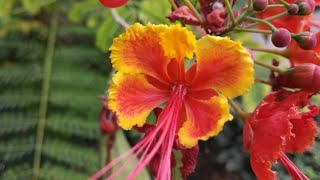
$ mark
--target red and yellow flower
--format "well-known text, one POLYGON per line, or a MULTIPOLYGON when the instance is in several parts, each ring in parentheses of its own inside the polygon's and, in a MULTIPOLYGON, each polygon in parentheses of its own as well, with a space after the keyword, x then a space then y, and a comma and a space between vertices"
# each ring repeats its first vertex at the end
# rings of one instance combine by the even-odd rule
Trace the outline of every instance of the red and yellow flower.
POLYGON ((263 99, 256 109, 246 120, 243 133, 244 148, 250 152, 251 159, 250 157, 251 166, 258 179, 263 180, 274 180, 278 179, 275 172, 271 170, 271 162, 280 161, 294 180, 309 180, 289 159, 284 153, 301 153, 309 149, 314 142, 316 136, 318 131, 317 125, 313 118, 319 113, 319 108, 315 106, 308 106, 309 110, 308 112, 299 112, 299 109, 307 105, 310 97, 313 93, 305 91, 295 93, 281 90, 272 93, 263 99))
MULTIPOLYGON (((196 146, 199 140, 205 140, 216 135, 222 130, 224 123, 233 118, 229 111, 228 98, 234 98, 246 92, 251 86, 254 80, 253 62, 249 53, 239 42, 235 42, 225 37, 205 36, 199 40, 187 29, 177 25, 166 26, 148 24, 144 26, 140 24, 134 24, 126 30, 126 32, 115 39, 110 49, 112 65, 117 71, 113 79, 113 83, 109 90, 109 106, 116 114, 118 118, 118 125, 125 130, 129 130, 135 126, 142 127, 146 122, 147 116, 157 107, 165 105, 154 128, 138 143, 129 151, 109 164, 93 177, 93 179, 101 175, 126 156, 132 154, 136 155, 141 154, 140 160, 127 178, 132 180, 156 155, 160 155, 158 168, 157 179, 171 179, 171 155, 175 139, 185 148, 191 148, 196 146)), ((116 172, 111 177, 117 176, 116 172)))

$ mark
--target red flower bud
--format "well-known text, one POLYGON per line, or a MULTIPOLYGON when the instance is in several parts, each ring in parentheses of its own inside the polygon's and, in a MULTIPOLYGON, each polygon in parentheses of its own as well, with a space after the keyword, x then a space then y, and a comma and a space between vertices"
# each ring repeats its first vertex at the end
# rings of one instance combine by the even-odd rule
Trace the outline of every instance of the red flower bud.
POLYGON ((224 25, 226 16, 225 15, 225 10, 224 8, 220 8, 218 9, 214 9, 211 13, 206 16, 206 20, 208 24, 216 27, 222 27, 224 25))
POLYGON ((272 37, 271 39, 273 44, 277 47, 284 47, 288 45, 290 43, 291 39, 291 34, 287 29, 283 28, 281 28, 277 29, 274 33, 273 31, 272 37))
POLYGON ((319 92, 320 90, 320 66, 314 64, 308 63, 304 63, 306 64, 301 64, 294 67, 288 70, 286 74, 287 82, 286 81, 286 86, 292 88, 298 88, 310 90, 317 92, 319 92))
POLYGON ((107 8, 116 8, 124 5, 129 1, 127 0, 99 0, 101 4, 102 4, 107 8))
POLYGON ((317 44, 317 40, 316 36, 312 33, 308 32, 304 32, 295 36, 294 37, 294 38, 298 44, 300 48, 304 49, 305 50, 309 50, 313 49, 316 45, 317 44))
POLYGON ((298 14, 301 15, 308 15, 312 13, 314 11, 315 7, 315 1, 313 0, 298 0, 294 2, 296 3, 294 4, 297 4, 299 8, 298 14))
POLYGON ((290 15, 294 15, 298 13, 299 9, 299 8, 297 4, 291 4, 289 8, 288 7, 288 12, 290 15))
POLYGON ((116 114, 113 112, 108 108, 108 104, 105 97, 103 96, 102 96, 99 98, 103 100, 103 106, 99 114, 100 123, 100 127, 101 133, 110 133, 114 132, 118 129, 118 125, 116 124, 117 118, 116 114))
POLYGON ((266 8, 268 4, 268 0, 254 0, 253 5, 253 9, 256 11, 262 11, 266 9, 264 8, 266 8))

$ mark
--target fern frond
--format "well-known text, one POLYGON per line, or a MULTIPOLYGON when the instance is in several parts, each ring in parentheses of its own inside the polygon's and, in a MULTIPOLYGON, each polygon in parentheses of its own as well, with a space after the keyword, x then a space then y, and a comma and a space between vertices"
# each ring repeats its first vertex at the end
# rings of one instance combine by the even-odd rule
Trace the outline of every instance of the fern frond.
POLYGON ((0 67, 0 85, 1 87, 14 86, 19 86, 33 83, 38 82, 41 80, 41 76, 40 67, 36 65, 28 66, 20 66, 16 65, 18 66, 8 67, 0 67))
POLYGON ((95 172, 99 167, 99 153, 93 150, 93 149, 86 146, 81 146, 73 144, 70 142, 54 139, 56 140, 53 140, 47 139, 45 143, 43 145, 43 155, 60 162, 68 164, 73 167, 78 168, 84 169, 86 172, 91 173, 95 172))
POLYGON ((71 36, 69 35, 76 36, 81 36, 82 39, 89 39, 93 41, 93 38, 95 34, 95 31, 86 27, 78 25, 68 24, 61 27, 59 27, 59 29, 57 33, 58 36, 71 36))
POLYGON ((32 136, 28 136, 30 137, 21 137, 7 140, 6 142, 1 142, 0 145, 0 159, 1 159, 5 162, 11 161, 22 158, 24 156, 28 154, 31 154, 34 149, 34 137, 32 136))
POLYGON ((31 179, 32 173, 31 167, 27 164, 23 164, 12 168, 9 168, 2 173, 1 172, 0 179, 9 180, 18 180, 27 179, 31 179))
POLYGON ((88 173, 87 175, 82 172, 70 170, 71 169, 67 170, 66 168, 59 166, 48 164, 44 164, 40 172, 40 177, 41 179, 60 180, 64 179, 69 180, 84 180, 88 179, 90 175, 88 173))
POLYGON ((59 68, 56 68, 52 75, 52 80, 51 78, 52 85, 50 85, 54 88, 66 87, 67 86, 74 89, 78 89, 78 88, 90 90, 92 91, 92 87, 95 87, 93 91, 96 91, 96 89, 105 89, 106 78, 100 74, 97 73, 97 72, 85 70, 87 71, 85 71, 78 68, 72 67, 70 68, 63 67, 59 68))
POLYGON ((78 116, 70 114, 62 114, 58 115, 52 115, 48 117, 47 126, 47 128, 57 133, 67 135, 71 135, 79 137, 86 139, 97 139, 100 137, 100 133, 98 117, 95 119, 87 120, 83 120, 83 117, 78 116))
POLYGON ((28 106, 37 104, 39 101, 39 96, 31 92, 5 92, 0 95, 0 110, 18 109, 27 107, 28 106))
POLYGON ((101 94, 103 94, 103 92, 99 93, 100 92, 93 92, 92 94, 88 94, 91 92, 81 89, 76 90, 76 89, 72 90, 65 88, 59 88, 61 89, 56 88, 52 88, 53 90, 49 97, 49 102, 53 105, 60 107, 72 109, 82 113, 90 114, 95 113, 100 109, 101 103, 98 97, 101 94))
POLYGON ((90 47, 72 46, 74 47, 58 47, 54 55, 55 63, 61 63, 61 62, 65 64, 67 63, 72 64, 79 64, 86 65, 90 64, 94 65, 96 64, 100 64, 103 62, 104 56, 102 53, 95 49, 90 47))
POLYGON ((29 114, 21 113, 13 112, 15 113, 2 113, 0 116, 0 136, 5 134, 14 133, 21 133, 26 131, 30 129, 35 127, 37 122, 37 117, 33 116, 29 114))

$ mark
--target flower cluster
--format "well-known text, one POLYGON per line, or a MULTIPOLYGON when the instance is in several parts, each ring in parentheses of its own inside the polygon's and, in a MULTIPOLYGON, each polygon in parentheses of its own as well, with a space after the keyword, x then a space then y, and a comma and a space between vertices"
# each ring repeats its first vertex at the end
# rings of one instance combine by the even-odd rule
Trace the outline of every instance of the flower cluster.
MULTIPOLYGON (((125 130, 134 129, 144 134, 141 140, 119 158, 113 160, 90 179, 97 179, 121 161, 127 162, 107 178, 112 179, 116 177, 138 156, 138 161, 126 178, 133 179, 148 165, 152 174, 159 180, 172 179, 172 170, 177 164, 173 149, 180 151, 183 165, 179 170, 184 179, 195 169, 199 149, 198 140, 205 141, 221 132, 225 123, 233 118, 229 110, 229 102, 244 120, 243 139, 244 149, 250 153, 251 166, 258 179, 269 180, 277 179, 276 172, 272 171, 272 162, 281 162, 293 180, 304 180, 309 179, 289 159, 286 154, 291 153, 301 153, 307 151, 315 141, 318 130, 314 117, 319 113, 319 107, 310 104, 310 98, 320 92, 320 41, 319 22, 314 20, 315 7, 320 5, 320 1, 310 0, 278 0, 274 1, 262 0, 249 0, 247 4, 239 8, 234 8, 236 1, 199 0, 195 5, 187 0, 176 1, 170 0, 173 10, 167 17, 171 22, 178 22, 182 25, 156 25, 150 23, 143 25, 137 23, 132 25, 122 34, 114 40, 110 50, 110 59, 113 67, 116 71, 109 89, 108 105, 101 112, 100 119, 105 119, 106 112, 115 112, 114 120, 119 127, 125 130), (254 81, 254 63, 270 70, 269 81, 256 78, 256 82, 261 82, 272 86, 272 91, 259 104, 252 113, 245 113, 231 100, 248 92, 254 81), (232 35, 237 32, 261 33, 269 36, 273 45, 284 49, 273 49, 249 47, 243 47, 239 41, 232 40, 232 35), (274 60, 272 65, 255 60, 252 51, 273 53, 287 58, 290 66, 285 69, 279 67, 278 61, 274 60), (193 33, 183 26, 187 24, 193 26, 202 37, 197 39, 193 33), (147 122, 147 118, 153 111, 156 115, 156 123, 147 122)), ((103 5, 110 8, 118 7, 126 4, 128 0, 110 1, 100 1, 103 5)), ((111 132, 118 127, 112 124, 114 128, 111 132)), ((107 126, 102 124, 102 129, 107 126)))

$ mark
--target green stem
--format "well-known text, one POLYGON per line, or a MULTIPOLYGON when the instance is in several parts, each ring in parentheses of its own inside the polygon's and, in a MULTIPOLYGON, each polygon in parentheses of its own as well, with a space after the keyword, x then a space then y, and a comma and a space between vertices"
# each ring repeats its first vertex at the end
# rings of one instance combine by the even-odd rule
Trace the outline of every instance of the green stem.
POLYGON ((231 6, 229 2, 229 0, 224 0, 224 3, 226 7, 227 12, 231 18, 233 24, 236 24, 236 20, 232 10, 231 6))
POLYGON ((272 32, 276 31, 278 29, 272 25, 272 24, 265 20, 260 19, 251 17, 246 17, 246 19, 253 21, 257 23, 259 23, 264 24, 270 28, 272 32))
POLYGON ((208 35, 209 33, 209 32, 207 28, 205 27, 204 22, 201 16, 197 11, 195 8, 189 0, 182 0, 183 3, 191 10, 193 14, 197 19, 201 25, 205 30, 208 35))
POLYGON ((255 64, 256 64, 260 66, 264 67, 271 70, 275 72, 278 72, 280 74, 285 74, 285 71, 281 69, 278 67, 271 65, 263 63, 259 61, 253 60, 255 64))
POLYGON ((259 33, 264 34, 268 34, 266 35, 271 34, 272 34, 272 31, 264 30, 250 29, 235 28, 234 27, 234 31, 243 32, 259 33))
POLYGON ((277 50, 273 49, 257 48, 249 48, 250 50, 255 51, 269 53, 274 54, 285 57, 286 58, 288 58, 289 57, 288 52, 288 50, 277 50))
POLYGON ((244 123, 249 114, 248 113, 243 111, 235 102, 230 99, 228 99, 229 104, 232 106, 235 111, 239 116, 242 120, 244 123))
MULTIPOLYGON (((284 17, 290 14, 286 11, 285 12, 272 16, 261 20, 267 21, 271 21, 279 18, 284 17)), ((251 24, 247 26, 246 27, 246 28, 250 28, 255 26, 259 24, 260 23, 256 22, 251 24)))
POLYGON ((264 80, 260 78, 255 78, 255 82, 257 82, 265 84, 272 86, 272 83, 269 81, 264 80))
POLYGON ((169 0, 169 2, 171 5, 173 9, 174 10, 178 9, 178 8, 174 2, 174 0, 169 0))
POLYGON ((281 4, 271 4, 273 5, 269 5, 265 8, 267 9, 276 8, 287 8, 283 5, 281 4))
POLYGON ((283 0, 277 0, 287 8, 290 8, 290 4, 286 2, 283 0))
POLYGON ((43 72, 42 77, 42 86, 40 103, 39 112, 39 122, 38 120, 36 139, 34 159, 33 166, 33 173, 32 180, 37 180, 39 176, 40 166, 41 159, 42 147, 44 136, 45 127, 47 111, 49 91, 50 87, 50 83, 51 73, 52 69, 53 57, 55 46, 56 36, 58 27, 59 17, 59 9, 56 4, 53 12, 50 25, 50 29, 48 37, 46 53, 45 55, 43 72))
MULTIPOLYGON (((100 165, 102 169, 106 164, 107 162, 107 153, 106 149, 107 145, 107 141, 109 136, 108 134, 103 134, 100 139, 100 145, 99 149, 100 153, 100 165)), ((104 179, 105 179, 105 176, 101 177, 104 179)))
POLYGON ((247 16, 251 15, 251 14, 255 12, 253 11, 255 10, 251 9, 252 5, 252 0, 248 0, 248 10, 236 20, 236 23, 231 25, 228 29, 219 35, 223 36, 226 35, 230 32, 234 30, 234 28, 240 24, 245 20, 247 16))

